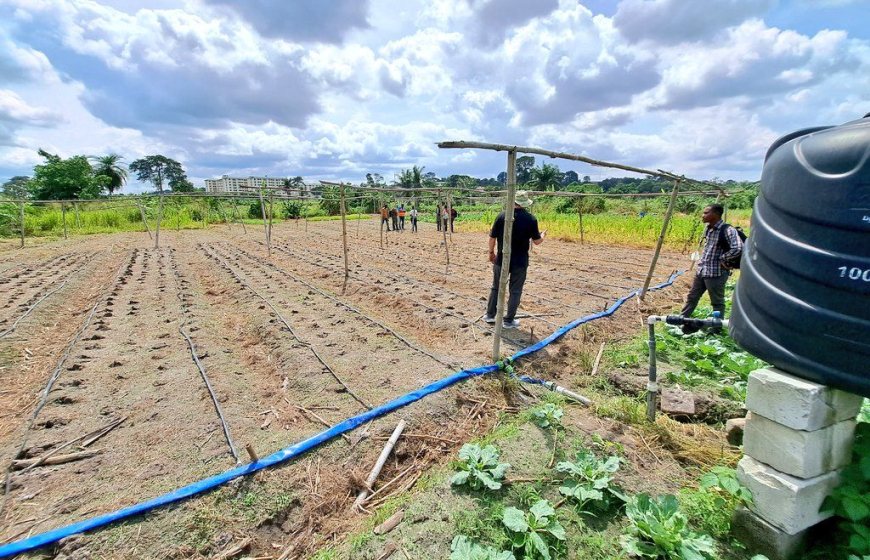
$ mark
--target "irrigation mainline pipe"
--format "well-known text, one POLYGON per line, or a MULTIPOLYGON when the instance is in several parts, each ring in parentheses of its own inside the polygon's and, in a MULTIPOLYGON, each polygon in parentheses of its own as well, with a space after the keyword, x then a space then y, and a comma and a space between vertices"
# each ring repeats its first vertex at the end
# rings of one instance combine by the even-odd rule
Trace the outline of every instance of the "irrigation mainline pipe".
POLYGON ((370 409, 373 407, 353 392, 347 384, 322 357, 310 343, 301 339, 297 334, 288 321, 270 301, 254 288, 245 280, 223 259, 216 254, 210 247, 200 244, 207 254, 213 258, 238 281, 270 308, 275 315, 284 325, 293 338, 300 344, 308 348, 323 367, 330 374, 342 385, 349 395, 366 409, 370 409))
POLYGON ((214 407, 220 421, 225 438, 231 453, 237 464, 241 464, 237 449, 230 433, 230 430, 218 398, 211 384, 205 369, 200 360, 194 343, 185 328, 189 321, 189 317, 187 311, 187 307, 182 296, 182 280, 174 260, 170 251, 169 256, 170 266, 174 275, 176 286, 176 295, 179 301, 182 319, 178 329, 180 333, 185 339, 188 345, 190 353, 211 398, 214 407))
POLYGON ((106 299, 106 294, 120 275, 122 270, 130 263, 132 257, 128 256, 115 273, 101 290, 95 302, 63 352, 56 366, 49 377, 38 404, 32 413, 25 428, 21 444, 11 458, 5 474, 4 492, 0 507, 0 516, 2 516, 11 486, 13 461, 22 453, 26 446, 28 440, 28 436, 37 417, 47 402, 48 396, 61 373, 63 367, 70 354, 84 332, 90 324, 95 313, 100 304, 106 299))
MULTIPOLYGON (((64 538, 89 531, 184 500, 211 490, 236 479, 285 462, 301 455, 374 419, 409 405, 464 380, 496 372, 500 367, 496 363, 463 370, 429 384, 415 391, 398 397, 373 409, 349 418, 334 426, 297 443, 251 463, 239 466, 140 503, 0 546, 0 558, 5 558, 57 542, 64 538)), ((619 299, 607 310, 574 320, 544 339, 514 354, 510 359, 514 362, 542 349, 582 324, 612 315, 639 290, 635 291, 619 299)), ((650 289, 662 289, 672 284, 676 277, 676 273, 668 281, 650 289)))
POLYGON ((271 262, 265 262, 255 258, 242 248, 235 248, 239 253, 263 266, 272 268, 278 273, 289 277, 295 281, 302 284, 319 293, 325 297, 361 316, 366 320, 382 328, 391 334, 410 348, 429 357, 439 363, 450 368, 456 367, 456 364, 447 362, 413 343, 390 327, 379 321, 369 316, 353 306, 342 300, 332 295, 271 262))

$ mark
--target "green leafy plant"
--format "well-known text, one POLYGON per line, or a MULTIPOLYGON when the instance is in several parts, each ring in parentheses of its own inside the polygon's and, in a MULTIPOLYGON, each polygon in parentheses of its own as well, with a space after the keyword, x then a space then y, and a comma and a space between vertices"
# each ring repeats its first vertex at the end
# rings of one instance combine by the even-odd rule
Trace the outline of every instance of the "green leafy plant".
POLYGON ((860 557, 870 555, 870 424, 860 421, 856 427, 853 449, 852 462, 841 471, 840 484, 822 504, 822 511, 832 511, 843 520, 840 525, 841 530, 846 533, 849 551, 860 557))
POLYGON ((486 488, 492 490, 499 490, 502 485, 500 481, 504 478, 506 470, 511 466, 507 463, 499 463, 500 452, 494 445, 487 445, 482 448, 476 444, 464 444, 459 452, 459 461, 455 464, 458 471, 451 479, 451 484, 459 486, 466 484, 473 489, 486 488))
POLYGON ((622 459, 616 456, 611 456, 604 460, 599 459, 591 451, 583 449, 577 452, 575 461, 567 461, 559 462, 556 466, 556 471, 566 475, 565 479, 560 487, 559 492, 572 500, 581 509, 591 502, 598 504, 604 507, 610 506, 613 497, 625 502, 625 497, 613 484, 613 474, 619 469, 622 459))
POLYGON ((451 544, 451 551, 450 560, 516 560, 513 554, 509 551, 498 551, 490 547, 486 547, 473 542, 464 536, 460 535, 454 538, 451 544))
POLYGON ((546 500, 540 500, 533 505, 527 513, 514 507, 509 507, 505 509, 502 520, 504 526, 508 529, 514 551, 520 551, 524 560, 549 560, 553 557, 550 552, 557 550, 566 537, 565 530, 555 517, 556 512, 552 505, 546 500))
POLYGON ((551 403, 547 403, 533 410, 531 416, 532 421, 541 428, 557 428, 561 427, 561 420, 564 414, 563 408, 551 403))
POLYGON ((684 512, 696 527, 716 538, 726 538, 731 528, 731 520, 734 510, 740 505, 750 505, 752 501, 751 492, 737 481, 735 469, 724 467, 715 467, 701 477, 699 487, 695 489, 685 489, 680 492, 680 501, 684 512))
POLYGON ((689 529, 687 517, 679 511, 679 505, 675 496, 668 495, 653 499, 645 494, 639 494, 629 499, 626 505, 626 514, 630 522, 626 533, 621 540, 624 552, 642 558, 662 558, 670 560, 703 560, 715 558, 716 551, 713 539, 709 536, 696 534, 689 529))

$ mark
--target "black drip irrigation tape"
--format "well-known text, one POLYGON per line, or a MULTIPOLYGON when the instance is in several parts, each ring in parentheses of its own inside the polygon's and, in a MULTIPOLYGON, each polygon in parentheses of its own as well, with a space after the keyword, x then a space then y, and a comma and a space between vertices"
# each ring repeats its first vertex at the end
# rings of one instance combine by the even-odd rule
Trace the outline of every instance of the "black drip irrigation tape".
MULTIPOLYGON (((213 489, 240 477, 249 475, 299 456, 334 438, 346 433, 369 421, 420 400, 466 379, 500 371, 511 372, 516 361, 537 351, 556 341, 578 326, 614 314, 625 302, 639 293, 638 289, 618 299, 606 310, 574 320, 540 341, 495 364, 491 364, 463 370, 392 400, 376 408, 347 419, 340 423, 291 446, 248 464, 242 465, 200 481, 195 482, 144 502, 14 542, 0 546, 0 558, 8 557, 59 541, 64 538, 98 528, 178 502, 213 489)), ((671 285, 682 272, 675 272, 666 282, 649 288, 649 291, 656 291, 671 285)), ((530 383, 540 383, 536 379, 526 378, 530 383)))
POLYGON ((285 275, 315 291, 327 298, 357 314, 388 332, 402 342, 411 349, 429 357, 439 363, 449 368, 457 367, 457 364, 449 363, 411 342, 393 329, 381 322, 371 317, 349 304, 291 273, 285 269, 279 267, 269 262, 264 262, 242 249, 237 249, 239 253, 251 260, 273 269, 280 274, 285 275))
POLYGON ((296 341, 301 345, 309 349, 326 371, 331 374, 346 391, 353 398, 366 409, 374 408, 354 393, 350 388, 321 356, 311 344, 303 340, 299 337, 286 319, 269 300, 262 295, 247 282, 236 272, 232 268, 227 262, 211 251, 211 249, 200 245, 208 255, 213 258, 238 281, 270 308, 275 315, 284 325, 296 341))
POLYGON ((190 336, 185 330, 185 328, 189 321, 187 310, 187 306, 182 297, 182 280, 173 260, 171 251, 169 254, 170 266, 174 274, 176 285, 176 294, 179 300, 183 320, 178 330, 187 342, 192 358, 208 391, 217 414, 227 443, 231 453, 237 464, 241 464, 237 449, 231 436, 229 427, 215 392, 211 384, 205 369, 200 360, 195 346, 190 336))
POLYGON ((100 304, 106 299, 106 295, 110 288, 115 284, 123 269, 130 264, 132 256, 126 259, 111 278, 111 281, 106 284, 83 322, 79 327, 63 352, 44 389, 40 401, 27 422, 21 444, 13 455, 6 469, 3 498, 0 502, 0 515, 2 515, 11 486, 13 461, 22 453, 26 446, 29 433, 37 417, 47 402, 49 394, 60 375, 63 367, 70 354, 84 332, 90 324, 95 313, 100 304))

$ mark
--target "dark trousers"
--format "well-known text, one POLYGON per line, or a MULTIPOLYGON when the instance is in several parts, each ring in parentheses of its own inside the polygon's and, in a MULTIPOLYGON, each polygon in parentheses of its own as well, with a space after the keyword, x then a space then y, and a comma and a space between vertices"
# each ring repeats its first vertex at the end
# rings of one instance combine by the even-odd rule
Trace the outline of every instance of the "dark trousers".
POLYGON ((412 217, 411 220, 412 232, 417 232, 417 218, 412 217))
POLYGON ((708 292, 713 310, 720 312, 720 317, 725 319, 725 286, 730 275, 727 271, 718 277, 703 277, 695 275, 692 286, 687 296, 686 302, 681 312, 682 316, 687 317, 691 316, 704 292, 708 292))
POLYGON ((393 216, 392 219, 392 225, 394 230, 398 230, 398 220, 396 216, 393 216))
MULTIPOLYGON (((508 288, 509 296, 504 316, 504 321, 510 321, 514 319, 519 306, 526 277, 527 271, 527 267, 523 267, 510 270, 508 288)), ((493 265, 493 280, 487 306, 487 315, 491 317, 495 317, 497 309, 499 281, 501 272, 501 265, 493 265)))
POLYGON ((441 231, 442 227, 442 222, 440 217, 436 216, 437 231, 441 231))
POLYGON ((400 230, 404 230, 405 224, 405 218, 404 216, 400 216, 399 219, 399 228, 400 230))
POLYGON ((382 223, 381 221, 382 226, 385 225, 386 225, 386 231, 390 231, 390 227, 388 218, 386 218, 382 217, 382 223))

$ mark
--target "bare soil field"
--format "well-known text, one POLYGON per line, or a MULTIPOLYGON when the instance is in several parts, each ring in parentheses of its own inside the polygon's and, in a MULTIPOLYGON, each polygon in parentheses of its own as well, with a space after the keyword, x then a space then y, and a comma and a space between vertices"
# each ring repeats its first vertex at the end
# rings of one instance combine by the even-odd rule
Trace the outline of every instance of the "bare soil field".
MULTIPOLYGON (((481 320, 491 279, 484 233, 453 233, 447 266, 442 234, 422 222, 419 234, 390 232, 381 248, 376 221, 349 224, 350 277, 344 294, 340 221, 276 224, 269 257, 261 227, 222 226, 200 231, 161 231, 161 248, 156 250, 146 234, 116 234, 47 242, 20 250, 10 243, 0 245, 0 452, 3 470, 12 464, 0 525, 0 542, 12 541, 136 503, 248 461, 247 446, 263 457, 352 416, 466 367, 489 363, 494 330, 481 320), (54 465, 50 459, 77 454, 77 460, 54 465)), ((326 444, 300 458, 186 502, 42 549, 30 557, 83 558, 213 558, 248 538, 247 556, 263 558, 303 558, 359 527, 364 515, 350 511, 354 495, 400 417, 409 424, 379 481, 399 480, 366 504, 371 511, 392 492, 413 488, 430 467, 448 461, 462 442, 486 432, 513 403, 494 378, 463 382, 326 444)), ((504 332, 503 353, 513 353, 576 318, 599 311, 643 283, 652 250, 548 241, 534 250, 521 308, 521 329, 504 332)), ((576 347, 620 338, 639 329, 639 304, 630 301, 615 316, 577 330, 524 363, 523 372, 568 381, 574 373, 564 358, 576 347)), ((648 297, 643 314, 672 308, 685 290, 677 286, 648 297)), ((689 264, 684 255, 663 253, 653 284, 689 264)), ((666 476, 668 465, 640 462, 652 476, 666 476)))

